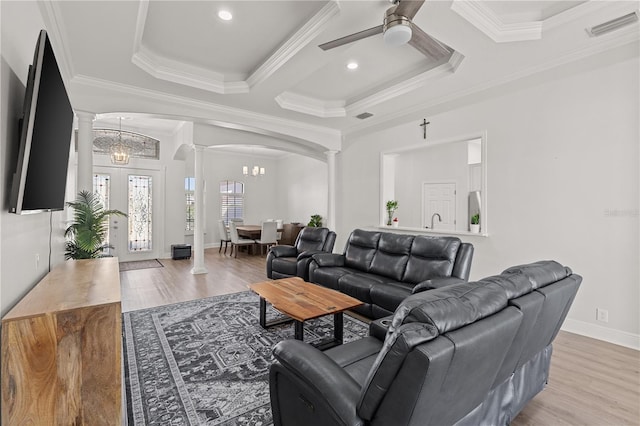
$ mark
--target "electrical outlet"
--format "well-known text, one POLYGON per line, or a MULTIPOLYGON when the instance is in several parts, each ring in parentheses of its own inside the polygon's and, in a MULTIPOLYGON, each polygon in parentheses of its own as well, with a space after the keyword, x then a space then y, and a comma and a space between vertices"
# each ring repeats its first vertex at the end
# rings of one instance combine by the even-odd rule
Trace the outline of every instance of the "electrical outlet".
POLYGON ((596 311, 596 317, 597 321, 608 323, 608 310, 603 309, 601 308, 597 308, 596 311))

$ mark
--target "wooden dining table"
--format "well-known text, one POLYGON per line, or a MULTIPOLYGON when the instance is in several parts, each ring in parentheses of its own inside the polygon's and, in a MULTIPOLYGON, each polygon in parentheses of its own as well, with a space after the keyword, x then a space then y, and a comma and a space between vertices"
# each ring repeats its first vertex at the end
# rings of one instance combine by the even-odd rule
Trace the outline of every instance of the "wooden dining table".
MULTIPOLYGON (((261 225, 237 225, 236 227, 239 237, 256 240, 261 238, 261 229, 262 229, 261 225)), ((277 231, 282 232, 284 228, 278 228, 277 231)))

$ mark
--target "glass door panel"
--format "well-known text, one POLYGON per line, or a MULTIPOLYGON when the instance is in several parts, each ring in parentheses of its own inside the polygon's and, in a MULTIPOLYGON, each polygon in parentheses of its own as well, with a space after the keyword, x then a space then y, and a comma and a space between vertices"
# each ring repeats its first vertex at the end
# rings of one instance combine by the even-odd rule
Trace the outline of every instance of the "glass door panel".
POLYGON ((120 261, 143 260, 157 258, 161 255, 158 232, 161 228, 159 207, 161 203, 154 202, 160 193, 160 177, 159 171, 112 167, 94 167, 94 188, 100 196, 108 199, 105 205, 112 209, 116 209, 126 213, 128 217, 110 216, 109 241, 113 248, 109 250, 111 255, 118 257, 120 261))

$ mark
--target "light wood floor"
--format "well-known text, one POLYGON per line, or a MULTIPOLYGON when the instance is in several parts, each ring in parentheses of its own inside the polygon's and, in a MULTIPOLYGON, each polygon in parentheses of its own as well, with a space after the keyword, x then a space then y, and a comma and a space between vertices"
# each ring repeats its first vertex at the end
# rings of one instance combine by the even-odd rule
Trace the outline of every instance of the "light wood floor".
MULTIPOLYGON (((571 333, 561 331, 555 341, 549 382, 548 386, 529 403, 512 424, 516 426, 531 425, 586 425, 595 426, 640 425, 640 352, 571 333)), ((205 254, 205 263, 209 273, 200 275, 191 275, 192 260, 161 259, 165 268, 158 268, 121 272, 122 300, 123 311, 135 310, 217 295, 247 290, 247 284, 266 280, 265 257, 239 253, 237 259, 218 253, 218 249, 206 249, 205 254)))

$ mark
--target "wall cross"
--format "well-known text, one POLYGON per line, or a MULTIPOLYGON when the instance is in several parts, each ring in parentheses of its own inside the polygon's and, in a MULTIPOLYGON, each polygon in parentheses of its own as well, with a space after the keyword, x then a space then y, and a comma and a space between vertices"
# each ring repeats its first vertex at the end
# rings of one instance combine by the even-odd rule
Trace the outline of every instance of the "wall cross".
POLYGON ((422 127, 423 127, 423 138, 426 139, 426 135, 427 125, 431 123, 429 122, 427 122, 426 119, 423 119, 423 123, 419 125, 422 127))

